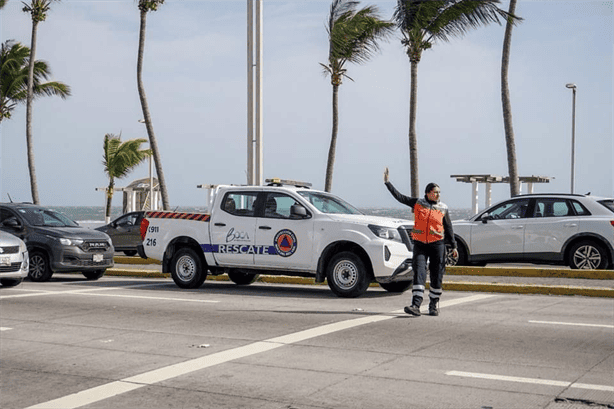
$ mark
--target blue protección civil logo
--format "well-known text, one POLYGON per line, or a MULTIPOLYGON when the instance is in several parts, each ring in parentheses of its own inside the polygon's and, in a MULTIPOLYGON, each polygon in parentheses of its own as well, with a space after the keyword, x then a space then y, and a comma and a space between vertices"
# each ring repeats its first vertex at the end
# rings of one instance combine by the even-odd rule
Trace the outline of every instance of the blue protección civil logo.
POLYGON ((280 256, 284 257, 288 257, 292 255, 296 252, 297 246, 297 242, 296 235, 292 231, 287 229, 279 230, 274 239, 274 246, 280 256))

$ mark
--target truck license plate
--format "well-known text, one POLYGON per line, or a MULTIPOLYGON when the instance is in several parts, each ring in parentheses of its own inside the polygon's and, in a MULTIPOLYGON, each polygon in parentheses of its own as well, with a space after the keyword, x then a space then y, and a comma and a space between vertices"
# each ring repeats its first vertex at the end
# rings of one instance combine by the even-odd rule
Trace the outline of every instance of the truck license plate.
POLYGON ((9 266, 11 265, 11 261, 9 256, 2 256, 4 257, 0 257, 0 266, 9 266))
POLYGON ((94 254, 93 257, 93 261, 96 262, 102 262, 103 260, 103 254, 94 254))

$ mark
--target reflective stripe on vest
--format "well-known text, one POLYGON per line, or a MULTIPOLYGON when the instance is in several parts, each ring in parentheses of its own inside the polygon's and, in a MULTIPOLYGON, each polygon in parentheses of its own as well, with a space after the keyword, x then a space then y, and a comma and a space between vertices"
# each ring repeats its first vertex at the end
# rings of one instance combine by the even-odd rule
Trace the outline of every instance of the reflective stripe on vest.
POLYGON ((411 234, 413 240, 419 241, 423 243, 430 243, 444 239, 444 230, 443 221, 447 207, 444 203, 431 204, 423 198, 419 198, 414 207, 414 227, 411 234))

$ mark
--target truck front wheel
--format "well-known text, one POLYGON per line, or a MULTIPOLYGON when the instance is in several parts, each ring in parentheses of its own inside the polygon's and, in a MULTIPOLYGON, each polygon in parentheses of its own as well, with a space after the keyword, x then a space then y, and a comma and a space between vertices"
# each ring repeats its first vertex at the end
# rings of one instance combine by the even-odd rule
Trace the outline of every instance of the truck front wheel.
POLYGON ((347 298, 353 298, 362 295, 367 289, 370 283, 366 267, 360 258, 354 252, 344 251, 333 256, 327 267, 327 281, 330 288, 337 296, 347 298))
POLYGON ((186 289, 190 289, 199 288, 206 279, 206 274, 203 270, 201 260, 196 252, 190 248, 186 247, 182 247, 177 250, 171 259, 170 268, 171 276, 178 287, 186 289))

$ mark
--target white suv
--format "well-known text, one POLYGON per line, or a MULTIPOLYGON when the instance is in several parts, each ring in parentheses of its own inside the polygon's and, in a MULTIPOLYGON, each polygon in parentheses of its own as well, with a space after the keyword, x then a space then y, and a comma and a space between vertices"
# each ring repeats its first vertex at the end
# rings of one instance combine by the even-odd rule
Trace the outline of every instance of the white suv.
POLYGON ((613 268, 614 260, 614 200, 610 198, 602 198, 584 195, 568 194, 532 194, 517 196, 498 203, 466 220, 456 220, 453 224, 459 255, 457 260, 448 256, 448 265, 462 265, 510 262, 524 262, 540 264, 560 264, 567 265, 573 269, 602 269, 613 268))
POLYGON ((0 284, 5 287, 10 287, 20 284, 24 278, 28 275, 28 268, 29 258, 27 249, 25 243, 17 237, 11 234, 0 231, 0 284))

